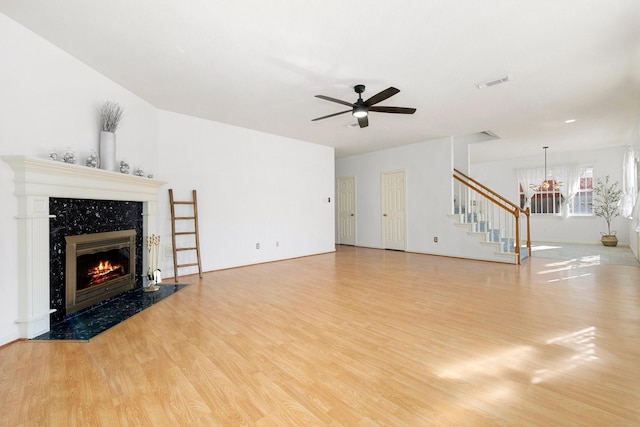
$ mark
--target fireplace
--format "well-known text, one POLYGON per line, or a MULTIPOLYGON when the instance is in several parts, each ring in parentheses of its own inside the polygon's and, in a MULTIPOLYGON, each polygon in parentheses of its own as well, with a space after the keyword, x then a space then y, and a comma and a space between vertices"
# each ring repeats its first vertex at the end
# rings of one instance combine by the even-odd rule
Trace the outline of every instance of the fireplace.
POLYGON ((66 236, 66 281, 65 285, 66 293, 66 314, 71 313, 131 289, 135 288, 135 265, 136 259, 135 248, 136 230, 124 230, 111 232, 86 234, 74 236, 66 236))
POLYGON ((156 233, 158 189, 166 183, 152 179, 44 159, 18 155, 14 156, 0 156, 14 171, 15 194, 17 199, 18 262, 18 316, 16 320, 18 327, 11 337, 33 338, 50 330, 50 324, 64 320, 66 310, 65 271, 65 236, 136 229, 136 279, 138 287, 142 286, 142 271, 146 270, 146 260, 142 255, 145 251, 142 237, 156 233), (107 203, 108 212, 86 208, 83 215, 88 219, 82 227, 77 222, 78 215, 66 208, 56 211, 50 202, 70 199, 88 199, 107 203), (113 218, 112 202, 128 204, 135 203, 137 214, 118 214, 123 220, 113 218))

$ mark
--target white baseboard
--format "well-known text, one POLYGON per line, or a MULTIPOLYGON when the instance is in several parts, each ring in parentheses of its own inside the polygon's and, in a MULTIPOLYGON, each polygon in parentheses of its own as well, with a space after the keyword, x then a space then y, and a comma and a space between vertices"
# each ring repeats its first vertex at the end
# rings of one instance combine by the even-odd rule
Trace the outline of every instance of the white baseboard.
POLYGON ((0 346, 2 346, 8 344, 12 342, 20 339, 20 335, 18 330, 14 332, 0 337, 0 346))

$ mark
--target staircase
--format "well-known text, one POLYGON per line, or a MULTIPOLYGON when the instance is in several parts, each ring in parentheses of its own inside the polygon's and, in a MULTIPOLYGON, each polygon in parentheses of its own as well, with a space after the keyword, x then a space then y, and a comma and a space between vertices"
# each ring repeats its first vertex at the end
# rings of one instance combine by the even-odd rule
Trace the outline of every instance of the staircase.
POLYGON ((495 254, 490 260, 508 263, 519 264, 529 256, 531 247, 530 230, 530 213, 528 208, 524 209, 470 177, 454 168, 454 192, 453 213, 449 215, 455 222, 456 226, 465 230, 470 239, 475 240, 479 246, 492 248, 491 252, 495 254))

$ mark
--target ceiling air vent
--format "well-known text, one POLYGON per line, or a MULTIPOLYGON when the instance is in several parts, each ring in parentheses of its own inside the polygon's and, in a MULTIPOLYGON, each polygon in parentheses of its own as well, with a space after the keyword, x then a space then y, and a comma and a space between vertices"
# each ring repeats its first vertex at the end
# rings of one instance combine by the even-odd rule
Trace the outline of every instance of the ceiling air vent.
POLYGON ((477 85, 478 89, 483 89, 500 84, 505 83, 511 80, 511 77, 508 75, 499 79, 484 83, 479 84, 477 85))
POLYGON ((487 131, 483 131, 479 133, 495 139, 500 139, 500 137, 492 131, 489 130, 485 130, 487 131))

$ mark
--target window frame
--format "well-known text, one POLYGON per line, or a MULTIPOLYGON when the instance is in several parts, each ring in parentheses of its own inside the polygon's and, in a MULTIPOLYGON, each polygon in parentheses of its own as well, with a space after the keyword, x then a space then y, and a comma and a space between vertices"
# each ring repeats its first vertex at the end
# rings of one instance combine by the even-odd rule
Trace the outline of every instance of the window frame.
POLYGON ((575 197, 573 198, 571 202, 569 215, 577 217, 594 217, 592 201, 593 201, 593 166, 580 166, 580 185, 575 197), (584 199, 587 207, 586 212, 575 212, 575 202, 584 199))
MULTIPOLYGON (((562 216, 562 208, 564 201, 564 197, 559 190, 540 190, 535 192, 529 200, 528 193, 524 190, 523 183, 519 182, 519 193, 520 205, 523 209, 528 203, 531 215, 550 216, 562 216), (552 206, 551 212, 544 212, 534 211, 534 197, 537 195, 546 195, 552 197, 551 206, 548 202, 536 204, 541 208, 552 206)), ((593 198, 593 167, 590 165, 579 165, 579 180, 580 184, 575 196, 569 200, 569 216, 578 217, 594 217, 592 202, 593 198), (585 208, 576 213, 576 203, 583 204, 584 202, 585 208)), ((557 179, 553 173, 553 169, 549 169, 546 179, 550 184, 557 179)))

